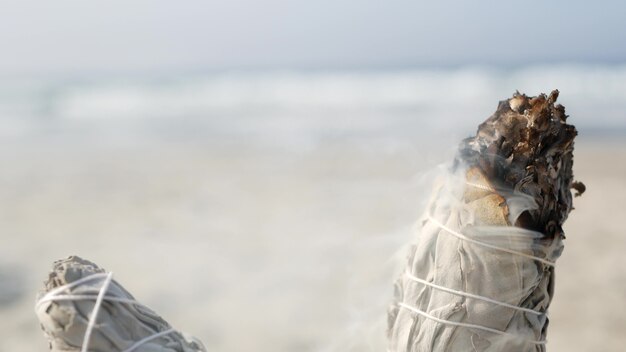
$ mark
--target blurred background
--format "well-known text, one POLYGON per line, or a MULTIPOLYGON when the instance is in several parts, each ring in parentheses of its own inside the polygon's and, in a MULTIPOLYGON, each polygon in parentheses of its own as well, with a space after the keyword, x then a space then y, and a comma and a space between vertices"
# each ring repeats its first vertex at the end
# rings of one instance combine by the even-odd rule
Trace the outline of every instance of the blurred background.
POLYGON ((457 142, 468 135, 516 90, 532 95, 558 88, 572 123, 579 129, 574 174, 589 187, 566 224, 567 244, 557 270, 556 295, 552 304, 548 349, 552 351, 621 351, 626 340, 626 240, 620 218, 626 199, 626 36, 625 5, 618 2, 530 1, 509 5, 487 1, 221 1, 0 1, 0 237, 0 351, 47 351, 47 345, 33 313, 34 298, 54 260, 76 253, 114 272, 115 278, 177 328, 200 337, 211 351, 384 351, 386 307, 392 296, 392 282, 404 259, 403 247, 413 239, 413 226, 428 195, 433 168, 452 159, 457 142))

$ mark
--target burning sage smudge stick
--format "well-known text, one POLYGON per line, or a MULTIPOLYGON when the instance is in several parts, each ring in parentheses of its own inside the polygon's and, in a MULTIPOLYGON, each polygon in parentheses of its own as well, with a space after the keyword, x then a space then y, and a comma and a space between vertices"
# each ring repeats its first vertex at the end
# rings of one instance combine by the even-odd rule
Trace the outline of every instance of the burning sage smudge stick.
POLYGON ((573 143, 577 132, 574 126, 567 124, 564 106, 555 103, 559 94, 555 89, 551 94, 532 97, 517 93, 512 98, 500 102, 495 113, 479 126, 476 136, 463 140, 453 163, 436 183, 431 200, 422 219, 417 241, 410 249, 406 269, 396 283, 394 301, 389 310, 388 321, 389 350, 394 352, 441 351, 545 351, 548 322, 548 310, 554 291, 554 265, 562 251, 564 235, 562 226, 573 207, 571 189, 577 190, 577 195, 585 191, 584 185, 573 179, 573 143))

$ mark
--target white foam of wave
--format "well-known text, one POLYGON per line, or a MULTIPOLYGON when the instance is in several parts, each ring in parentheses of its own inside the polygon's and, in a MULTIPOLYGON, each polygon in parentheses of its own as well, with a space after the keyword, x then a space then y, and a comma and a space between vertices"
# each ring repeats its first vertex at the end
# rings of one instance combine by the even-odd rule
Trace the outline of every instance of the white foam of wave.
POLYGON ((308 109, 333 109, 346 110, 385 109, 444 105, 452 102, 458 104, 467 104, 480 99, 489 92, 490 76, 480 72, 469 71, 455 72, 408 71, 388 73, 323 73, 319 74, 301 73, 229 74, 210 77, 190 78, 165 85, 158 85, 141 82, 105 82, 100 85, 68 87, 56 106, 58 115, 72 119, 110 118, 114 117, 131 118, 192 115, 246 111, 257 109, 295 110, 308 109))
MULTIPOLYGON (((153 121, 170 121, 180 127, 193 120, 192 128, 203 132, 219 130, 223 133, 263 134, 278 138, 314 139, 321 133, 377 133, 383 130, 395 135, 407 129, 417 132, 437 129, 454 128, 466 130, 495 110, 496 102, 509 96, 516 90, 532 95, 558 88, 562 93, 560 99, 577 126, 603 129, 626 128, 626 120, 622 112, 626 107, 626 64, 613 66, 557 65, 532 66, 513 69, 495 69, 476 67, 453 69, 428 69, 354 72, 306 72, 284 71, 262 72, 228 72, 209 75, 114 79, 103 78, 70 82, 52 81, 17 81, 0 83, 0 117, 6 126, 14 125, 9 134, 24 134, 43 125, 59 125, 93 123, 110 126, 130 123, 153 126, 153 121)), ((137 127, 134 133, 145 133, 137 127)))
POLYGON ((558 88, 563 92, 562 99, 577 107, 609 104, 626 105, 626 66, 561 66, 537 66, 512 70, 495 70, 476 68, 466 68, 454 70, 424 70, 353 73, 337 72, 327 73, 277 72, 249 74, 239 73, 226 73, 212 76, 179 78, 165 84, 141 81, 104 81, 89 85, 70 85, 63 88, 55 103, 56 114, 69 119, 125 118, 145 118, 169 116, 198 115, 259 109, 293 110, 312 109, 360 110, 367 109, 430 108, 445 109, 450 106, 493 106, 495 101, 507 97, 516 89, 532 95, 558 88))

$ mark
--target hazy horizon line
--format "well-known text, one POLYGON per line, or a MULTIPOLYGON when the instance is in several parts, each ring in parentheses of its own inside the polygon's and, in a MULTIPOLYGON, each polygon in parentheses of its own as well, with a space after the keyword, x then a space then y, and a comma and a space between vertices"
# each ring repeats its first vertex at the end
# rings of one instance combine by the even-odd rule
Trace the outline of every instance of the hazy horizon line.
POLYGON ((626 59, 616 59, 614 60, 549 60, 526 62, 493 63, 481 62, 447 63, 443 62, 435 63, 415 63, 407 62, 403 63, 371 64, 281 64, 239 65, 215 67, 200 65, 178 66, 138 69, 134 68, 122 69, 117 68, 109 70, 105 69, 43 70, 38 71, 26 70, 7 72, 0 71, 0 79, 32 79, 36 78, 51 79, 112 76, 117 77, 183 76, 196 75, 212 75, 236 73, 298 72, 303 73, 368 72, 419 71, 449 71, 467 69, 474 69, 504 71, 513 71, 530 67, 618 67, 626 65, 626 59))

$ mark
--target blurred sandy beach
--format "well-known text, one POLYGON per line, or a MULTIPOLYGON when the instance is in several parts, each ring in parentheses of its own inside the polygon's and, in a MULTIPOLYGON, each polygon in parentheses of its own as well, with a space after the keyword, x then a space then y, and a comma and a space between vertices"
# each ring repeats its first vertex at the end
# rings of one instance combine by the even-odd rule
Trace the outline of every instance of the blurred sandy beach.
MULTIPOLYGON (((3 238, 0 256, 1 351, 45 351, 47 347, 32 310, 34 297, 53 260, 72 254, 83 255, 110 270, 129 290, 180 329, 199 336, 212 351, 252 350, 261 351, 328 350, 376 351, 384 348, 385 304, 391 298, 394 261, 402 261, 401 246, 411 240, 412 228, 427 189, 421 173, 450 156, 444 152, 427 160, 421 150, 406 148, 384 151, 340 143, 298 153, 276 150, 222 150, 200 145, 118 150, 62 149, 3 150, 0 159, 5 167, 1 177, 3 238)), ((566 249, 558 264, 557 293, 552 306, 548 348, 552 351, 590 350, 619 351, 624 344, 626 275, 623 259, 626 243, 618 216, 626 197, 623 183, 626 176, 626 143, 579 142, 575 154, 575 174, 588 185, 588 192, 578 199, 566 227, 566 249)))

